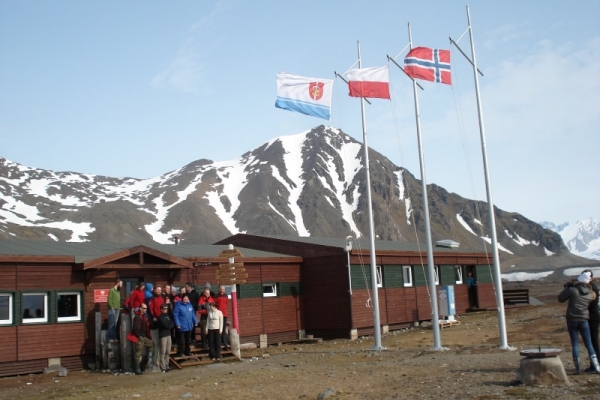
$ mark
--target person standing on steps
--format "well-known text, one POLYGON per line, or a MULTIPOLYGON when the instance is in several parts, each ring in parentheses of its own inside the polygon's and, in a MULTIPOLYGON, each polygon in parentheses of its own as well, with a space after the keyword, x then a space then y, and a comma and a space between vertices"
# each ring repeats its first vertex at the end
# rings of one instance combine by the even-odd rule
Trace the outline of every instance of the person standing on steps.
POLYGON ((563 290, 558 296, 558 301, 561 303, 568 301, 566 316, 567 327, 571 341, 573 360, 576 374, 580 374, 580 365, 578 335, 581 334, 584 344, 588 351, 590 362, 596 373, 600 373, 600 366, 591 341, 589 325, 589 304, 597 298, 590 285, 591 279, 591 272, 586 271, 580 275, 575 283, 571 282, 566 283, 563 290))
POLYGON ((176 303, 174 311, 174 319, 175 325, 179 331, 178 350, 177 356, 181 357, 182 355, 189 356, 191 355, 191 335, 195 327, 198 323, 196 316, 196 314, 187 294, 185 294, 180 302, 176 303))
POLYGON ((223 315, 218 309, 216 303, 212 302, 209 307, 205 332, 204 332, 208 339, 209 347, 209 356, 212 361, 220 361, 221 343, 221 336, 223 329, 223 315))

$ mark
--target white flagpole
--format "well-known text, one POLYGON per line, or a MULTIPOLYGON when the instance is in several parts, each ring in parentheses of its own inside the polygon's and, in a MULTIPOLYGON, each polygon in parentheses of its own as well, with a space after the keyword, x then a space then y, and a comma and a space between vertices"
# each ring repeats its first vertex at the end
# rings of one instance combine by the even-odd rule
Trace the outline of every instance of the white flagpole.
MULTIPOLYGON (((366 180, 368 205, 367 205, 369 224, 370 261, 372 297, 372 302, 374 326, 374 335, 375 343, 374 350, 382 350, 381 337, 380 317, 379 308, 376 263, 376 255, 374 237, 374 228, 370 177, 367 135, 365 113, 364 98, 361 96, 361 111, 363 134, 364 166, 366 173, 366 180)), ((357 42, 358 54, 358 68, 360 69, 362 64, 360 50, 360 42, 357 42)))
POLYGON ((474 42, 469 9, 467 5, 468 29, 470 34, 471 50, 475 84, 478 114, 485 177, 487 197, 489 210, 489 217, 490 231, 492 246, 493 263, 494 269, 493 271, 497 305, 498 309, 498 321, 500 341, 500 349, 510 349, 507 342, 507 337, 505 319, 505 313, 503 301, 503 292, 501 278, 495 219, 487 157, 487 152, 480 93, 474 42))
MULTIPOLYGON (((435 280, 434 262, 432 244, 431 231, 429 213, 427 189, 422 140, 421 132, 420 119, 416 81, 412 80, 413 87, 418 144, 420 167, 422 185, 423 201, 423 211, 425 215, 425 229, 427 249, 428 275, 430 296, 432 311, 432 325, 434 336, 434 346, 432 350, 444 350, 441 345, 439 319, 437 299, 437 292, 435 280)), ((410 47, 412 50, 412 38, 410 24, 409 22, 408 28, 410 47)))

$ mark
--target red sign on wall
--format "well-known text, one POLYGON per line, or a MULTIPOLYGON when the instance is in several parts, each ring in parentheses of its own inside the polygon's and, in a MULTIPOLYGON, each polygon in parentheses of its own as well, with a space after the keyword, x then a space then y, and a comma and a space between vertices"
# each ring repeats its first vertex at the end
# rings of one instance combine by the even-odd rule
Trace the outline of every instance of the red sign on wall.
POLYGON ((100 289, 98 290, 94 290, 94 302, 97 303, 106 303, 108 300, 109 289, 100 289))

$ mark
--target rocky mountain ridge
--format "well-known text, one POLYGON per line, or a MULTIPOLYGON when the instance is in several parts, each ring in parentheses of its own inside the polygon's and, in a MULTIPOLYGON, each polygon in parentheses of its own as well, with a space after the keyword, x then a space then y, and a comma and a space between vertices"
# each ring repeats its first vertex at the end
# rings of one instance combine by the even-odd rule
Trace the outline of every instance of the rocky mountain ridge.
MULTIPOLYGON (((28 167, 0 158, 0 238, 72 241, 122 242, 150 242, 169 243, 176 234, 186 243, 213 243, 235 233, 248 233, 262 235, 331 237, 364 236, 368 230, 362 144, 336 128, 320 126, 303 133, 275 138, 233 160, 220 162, 202 159, 160 176, 149 179, 115 178, 71 172, 56 172, 28 167)), ((409 171, 395 165, 383 155, 371 149, 369 153, 375 232, 379 239, 423 243, 425 237, 421 184, 409 171)), ((496 208, 495 214, 501 257, 505 265, 517 262, 525 268, 536 264, 535 260, 544 265, 578 263, 587 261, 571 254, 559 235, 517 213, 509 213, 496 208)), ((432 183, 428 187, 432 240, 449 239, 462 243, 460 248, 489 251, 488 208, 485 203, 464 198, 432 183)))

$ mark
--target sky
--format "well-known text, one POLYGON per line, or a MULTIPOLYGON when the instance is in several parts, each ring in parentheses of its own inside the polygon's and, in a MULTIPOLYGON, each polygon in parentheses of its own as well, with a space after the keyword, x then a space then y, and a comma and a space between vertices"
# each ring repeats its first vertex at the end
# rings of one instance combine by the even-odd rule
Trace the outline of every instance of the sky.
MULTIPOLYGON (((200 159, 230 161, 274 138, 303 132, 323 124, 333 126, 363 142, 359 99, 349 98, 346 84, 333 74, 345 72, 357 62, 359 42, 363 68, 389 65, 392 100, 373 100, 364 107, 368 145, 417 177, 421 177, 411 80, 386 58, 390 56, 402 65, 405 56, 410 22, 413 45, 452 50, 453 86, 423 82, 418 94, 426 181, 468 198, 486 200, 486 187, 472 67, 447 38, 452 37, 470 56, 466 3, 455 1, 307 1, 300 2, 227 0, 98 2, 5 0, 0 3, 0 156, 29 167, 118 177, 153 178, 200 159), (274 108, 277 72, 334 80, 331 121, 274 108)), ((548 0, 488 0, 469 3, 478 68, 485 74, 479 78, 490 187, 495 207, 522 214, 533 221, 573 222, 591 217, 599 219, 600 190, 597 178, 600 116, 600 1, 594 0, 571 2, 548 0)))

